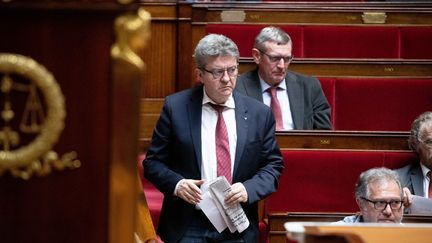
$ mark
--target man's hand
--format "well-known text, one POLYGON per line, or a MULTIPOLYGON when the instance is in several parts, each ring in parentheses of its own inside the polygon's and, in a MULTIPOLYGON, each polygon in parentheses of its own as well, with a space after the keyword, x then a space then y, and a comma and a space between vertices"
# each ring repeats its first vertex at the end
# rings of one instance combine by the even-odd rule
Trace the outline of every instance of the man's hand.
POLYGON ((413 198, 412 200, 412 195, 410 191, 407 187, 404 187, 403 190, 403 201, 404 207, 408 207, 412 204, 413 198))
POLYGON ((243 202, 247 202, 248 198, 248 195, 246 189, 242 183, 236 183, 231 186, 231 192, 226 196, 225 201, 228 204, 233 204, 243 202))
POLYGON ((201 185, 205 182, 203 180, 184 179, 180 181, 175 194, 177 196, 189 203, 195 205, 202 199, 201 191, 199 187, 201 185))

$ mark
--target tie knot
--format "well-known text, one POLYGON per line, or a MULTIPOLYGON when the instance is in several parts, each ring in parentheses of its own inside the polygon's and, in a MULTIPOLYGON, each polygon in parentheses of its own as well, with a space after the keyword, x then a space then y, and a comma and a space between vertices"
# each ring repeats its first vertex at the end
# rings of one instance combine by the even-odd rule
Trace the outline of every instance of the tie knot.
POLYGON ((222 113, 225 107, 223 106, 210 103, 210 104, 213 108, 214 109, 220 114, 222 113))
POLYGON ((428 171, 426 175, 427 175, 427 176, 430 180, 431 181, 432 181, 432 177, 431 179, 432 174, 431 171, 428 171))
POLYGON ((276 86, 271 86, 273 87, 270 87, 266 90, 273 96, 276 94, 278 87, 276 86))

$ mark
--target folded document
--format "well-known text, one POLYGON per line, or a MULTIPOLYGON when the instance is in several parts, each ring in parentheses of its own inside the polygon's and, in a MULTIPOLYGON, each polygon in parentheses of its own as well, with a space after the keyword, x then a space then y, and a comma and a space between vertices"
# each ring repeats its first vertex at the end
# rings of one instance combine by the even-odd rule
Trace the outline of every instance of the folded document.
POLYGON ((225 204, 225 198, 227 194, 231 191, 230 185, 224 176, 221 176, 212 181, 208 184, 208 190, 204 193, 203 198, 198 205, 210 221, 220 233, 228 227, 231 233, 237 231, 240 233, 244 231, 249 225, 249 221, 244 211, 239 203, 232 205, 225 204))

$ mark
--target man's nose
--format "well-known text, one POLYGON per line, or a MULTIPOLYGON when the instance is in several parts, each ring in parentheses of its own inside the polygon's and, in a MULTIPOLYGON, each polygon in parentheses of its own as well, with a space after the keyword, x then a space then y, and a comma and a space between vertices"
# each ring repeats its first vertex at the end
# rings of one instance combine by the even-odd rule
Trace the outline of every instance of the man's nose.
POLYGON ((282 68, 284 68, 286 63, 283 58, 280 58, 277 63, 277 67, 282 68))
POLYGON ((382 210, 383 214, 387 215, 391 215, 392 214, 392 210, 390 206, 390 204, 386 204, 386 206, 383 210, 383 212, 382 210))
POLYGON ((224 70, 224 72, 221 78, 221 81, 225 82, 229 82, 230 78, 230 77, 227 70, 224 70))

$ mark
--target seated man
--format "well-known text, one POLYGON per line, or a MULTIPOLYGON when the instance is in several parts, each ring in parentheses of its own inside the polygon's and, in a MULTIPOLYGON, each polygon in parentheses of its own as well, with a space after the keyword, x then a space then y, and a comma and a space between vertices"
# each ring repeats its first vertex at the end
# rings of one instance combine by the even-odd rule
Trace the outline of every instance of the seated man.
POLYGON ((343 223, 356 223, 360 222, 379 223, 401 223, 404 209, 404 196, 405 190, 402 189, 397 173, 387 168, 373 168, 361 173, 356 185, 355 192, 356 201, 360 210, 360 215, 355 215, 346 217, 342 220, 335 223, 343 223))
POLYGON ((416 118, 412 124, 411 133, 408 142, 411 149, 415 151, 418 156, 419 162, 416 162, 396 170, 400 178, 402 186, 407 187, 411 192, 414 195, 420 196, 428 198, 432 198, 432 186, 430 183, 432 164, 432 112, 425 112, 416 118))
POLYGON ((289 35, 281 29, 273 26, 262 29, 256 38, 252 54, 254 62, 257 64, 257 69, 243 74, 239 77, 236 88, 239 92, 256 99, 271 107, 276 119, 276 130, 287 130, 298 129, 302 130, 321 129, 332 129, 330 117, 331 109, 321 87, 320 82, 316 78, 289 71, 288 67, 293 58, 292 51, 292 41, 289 35))

